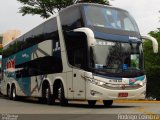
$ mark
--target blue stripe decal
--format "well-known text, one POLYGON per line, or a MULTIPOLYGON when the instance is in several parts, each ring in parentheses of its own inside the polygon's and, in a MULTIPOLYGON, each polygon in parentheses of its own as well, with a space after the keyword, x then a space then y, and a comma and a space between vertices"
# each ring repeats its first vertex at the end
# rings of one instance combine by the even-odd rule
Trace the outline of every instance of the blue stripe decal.
POLYGON ((30 96, 31 94, 31 85, 30 87, 31 83, 31 78, 29 77, 25 78, 21 78, 17 80, 18 83, 21 89, 26 96, 30 96))
POLYGON ((16 69, 15 66, 16 65, 21 64, 27 62, 31 60, 31 56, 33 52, 37 49, 37 45, 35 45, 29 48, 19 52, 16 54, 10 56, 10 57, 3 59, 4 74, 8 77, 7 79, 10 80, 9 78, 14 78, 18 83, 20 87, 20 88, 26 96, 30 96, 31 94, 31 79, 30 77, 22 78, 16 78, 16 73, 15 71, 11 72, 13 71, 6 71, 7 67, 6 66, 7 62, 11 60, 15 60, 15 65, 11 67, 13 67, 13 69, 16 69))
POLYGON ((145 76, 142 76, 134 78, 138 81, 143 81, 145 78, 145 76))
POLYGON ((137 42, 137 40, 133 39, 129 39, 129 36, 120 35, 116 35, 104 33, 96 31, 94 31, 95 37, 98 38, 106 40, 118 41, 123 42, 129 42, 129 41, 133 42, 137 42))

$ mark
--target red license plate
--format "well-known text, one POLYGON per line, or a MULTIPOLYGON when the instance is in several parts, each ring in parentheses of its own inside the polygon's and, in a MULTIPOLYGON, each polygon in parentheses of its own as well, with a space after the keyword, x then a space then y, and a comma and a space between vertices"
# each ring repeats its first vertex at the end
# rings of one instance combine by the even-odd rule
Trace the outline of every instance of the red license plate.
POLYGON ((119 92, 118 97, 128 97, 128 93, 120 93, 119 92))

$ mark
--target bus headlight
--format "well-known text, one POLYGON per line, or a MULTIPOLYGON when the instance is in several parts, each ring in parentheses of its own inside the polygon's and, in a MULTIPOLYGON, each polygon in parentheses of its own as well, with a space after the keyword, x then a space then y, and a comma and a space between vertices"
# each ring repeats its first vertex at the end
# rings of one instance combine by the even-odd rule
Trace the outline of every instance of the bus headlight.
POLYGON ((101 81, 89 78, 88 77, 88 81, 93 84, 100 86, 104 87, 103 86, 107 83, 101 81))
POLYGON ((139 85, 143 86, 145 84, 142 82, 140 82, 139 85))
POLYGON ((145 81, 141 81, 137 83, 138 85, 143 86, 147 83, 145 81))

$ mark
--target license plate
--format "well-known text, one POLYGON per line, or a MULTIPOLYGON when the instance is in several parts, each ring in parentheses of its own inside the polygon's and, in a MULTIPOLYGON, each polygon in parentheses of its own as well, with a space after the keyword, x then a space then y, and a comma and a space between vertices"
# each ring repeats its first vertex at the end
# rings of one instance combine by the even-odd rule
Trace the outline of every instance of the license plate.
POLYGON ((119 92, 118 97, 128 97, 128 93, 120 93, 119 92))

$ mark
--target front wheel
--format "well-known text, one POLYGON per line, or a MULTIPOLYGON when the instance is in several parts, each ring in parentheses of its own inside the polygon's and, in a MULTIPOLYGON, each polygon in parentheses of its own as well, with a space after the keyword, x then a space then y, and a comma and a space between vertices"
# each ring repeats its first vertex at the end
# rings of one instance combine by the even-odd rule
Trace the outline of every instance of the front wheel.
POLYGON ((90 107, 92 107, 96 104, 96 100, 88 100, 88 103, 90 107))
POLYGON ((68 100, 66 99, 65 98, 64 92, 64 88, 62 84, 61 84, 59 88, 58 89, 58 98, 60 102, 61 107, 62 106, 66 106, 68 104, 68 100))
POLYGON ((160 101, 160 98, 159 97, 155 99, 158 101, 160 101))
POLYGON ((113 102, 113 100, 103 100, 103 103, 105 107, 109 107, 112 106, 113 102))

